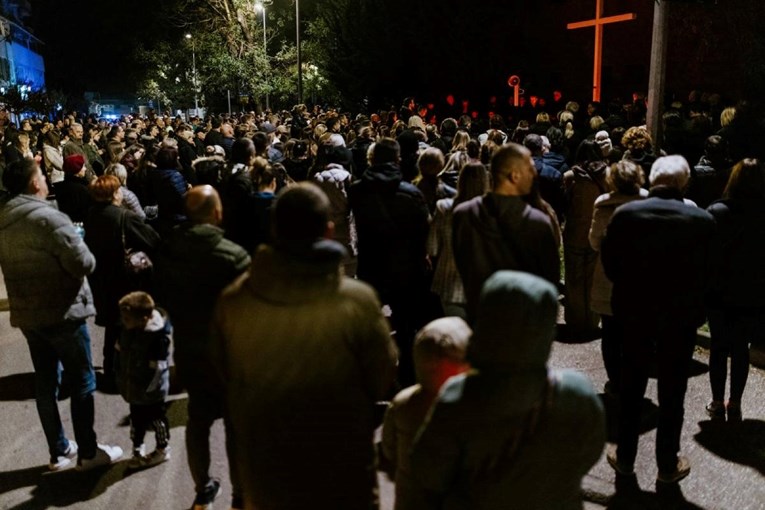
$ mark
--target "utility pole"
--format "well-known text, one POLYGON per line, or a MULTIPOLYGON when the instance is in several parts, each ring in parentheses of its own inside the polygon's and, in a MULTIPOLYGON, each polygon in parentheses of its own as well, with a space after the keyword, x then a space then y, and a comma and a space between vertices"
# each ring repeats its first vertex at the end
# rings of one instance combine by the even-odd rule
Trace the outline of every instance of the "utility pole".
POLYGON ((298 104, 303 104, 302 65, 302 60, 300 36, 300 23, 299 0, 295 0, 296 29, 297 64, 298 72, 298 104))
POLYGON ((647 126, 652 136, 654 152, 658 155, 663 141, 663 133, 662 118, 664 106, 664 99, 666 75, 666 62, 669 10, 669 0, 656 0, 654 8, 654 14, 648 100, 647 115, 647 126))

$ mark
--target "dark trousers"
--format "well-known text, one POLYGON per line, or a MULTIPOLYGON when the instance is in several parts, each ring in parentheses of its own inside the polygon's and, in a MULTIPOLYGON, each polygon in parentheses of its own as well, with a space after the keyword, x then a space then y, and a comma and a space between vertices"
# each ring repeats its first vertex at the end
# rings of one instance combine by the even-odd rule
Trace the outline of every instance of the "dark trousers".
POLYGON ((395 340, 399 350, 398 381, 401 387, 407 387, 416 383, 413 358, 413 351, 414 339, 419 329, 438 316, 431 310, 433 301, 424 286, 414 286, 407 292, 398 292, 390 296, 387 300, 392 312, 391 326, 395 333, 395 340))
POLYGON ((749 371, 749 343, 753 340, 757 330, 759 319, 757 313, 733 309, 720 310, 714 309, 708 312, 711 337, 710 362, 710 378, 713 400, 724 401, 726 381, 728 376, 727 360, 729 356, 731 361, 730 380, 730 401, 740 402, 747 382, 749 371))
POLYGON ((113 381, 115 377, 114 365, 115 349, 115 345, 119 340, 121 332, 121 327, 119 323, 109 325, 105 326, 104 332, 103 359, 103 371, 104 375, 108 380, 113 381))
POLYGON ((170 431, 169 422, 166 415, 166 406, 164 402, 150 404, 130 404, 130 415, 131 427, 130 432, 134 450, 139 449, 143 444, 146 433, 150 428, 155 431, 156 443, 156 449, 163 449, 168 446, 170 437, 170 431))
POLYGON ((688 374, 695 343, 696 327, 691 321, 669 315, 659 320, 652 317, 643 317, 624 320, 624 335, 621 382, 621 410, 619 418, 618 447, 617 455, 621 463, 632 465, 636 458, 640 428, 642 403, 649 376, 649 369, 652 359, 656 358, 659 412, 656 445, 656 460, 660 472, 668 473, 675 472, 684 416, 684 399, 687 388, 688 374))
POLYGON ((180 356, 176 360, 179 376, 188 393, 188 418, 185 437, 187 454, 187 460, 197 493, 209 491, 214 481, 210 474, 211 457, 210 452, 210 431, 215 421, 224 417, 226 436, 226 450, 229 461, 229 474, 232 486, 232 495, 236 498, 242 496, 242 491, 235 459, 237 454, 233 434, 233 427, 229 426, 225 419, 225 399, 222 389, 218 388, 217 382, 212 382, 213 368, 208 361, 201 359, 190 359, 180 356))
POLYGON ((601 315, 602 330, 601 349, 605 368, 609 381, 618 388, 620 384, 624 328, 619 319, 611 315, 601 315))

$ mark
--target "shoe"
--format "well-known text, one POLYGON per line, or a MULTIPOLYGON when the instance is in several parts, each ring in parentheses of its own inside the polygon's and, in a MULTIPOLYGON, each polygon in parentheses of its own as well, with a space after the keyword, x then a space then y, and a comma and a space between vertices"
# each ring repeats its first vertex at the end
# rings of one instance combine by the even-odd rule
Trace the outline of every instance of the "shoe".
POLYGON ((676 471, 669 473, 659 473, 656 480, 663 483, 676 483, 688 476, 691 470, 691 466, 687 457, 679 456, 678 459, 676 471))
POLYGON ((619 396, 619 388, 617 384, 609 380, 605 383, 604 388, 604 393, 609 396, 616 398, 620 397, 619 396))
POLYGON ((194 501, 193 510, 212 510, 214 500, 220 495, 222 491, 220 483, 218 480, 213 479, 208 487, 202 492, 198 493, 194 501))
POLYGON ((49 466, 50 471, 58 471, 70 465, 76 457, 78 450, 78 446, 76 442, 72 440, 69 440, 67 449, 64 454, 51 459, 49 466))
POLYGON ((624 476, 634 476, 634 465, 625 465, 618 460, 617 455, 617 450, 615 446, 608 447, 608 450, 606 456, 608 462, 611 467, 615 470, 617 474, 624 476))
POLYGON ((89 459, 83 458, 79 458, 77 468, 80 471, 87 471, 102 466, 108 465, 113 463, 122 457, 123 451, 120 447, 98 444, 97 447, 95 456, 89 459))
POLYGON ((128 461, 127 466, 128 469, 139 469, 142 464, 142 460, 145 454, 145 447, 146 446, 142 445, 138 448, 133 448, 133 454, 132 458, 128 461))
POLYGON ((171 450, 169 446, 163 449, 156 449, 152 452, 146 456, 142 457, 142 463, 141 467, 151 467, 167 461, 171 459, 170 450, 171 450))
POLYGON ((713 401, 706 405, 705 408, 708 415, 714 420, 724 420, 725 418, 726 411, 724 403, 720 401, 713 400, 713 401))
POLYGON ((740 403, 734 402, 729 401, 726 406, 727 414, 727 418, 729 423, 740 423, 742 420, 742 413, 740 403))

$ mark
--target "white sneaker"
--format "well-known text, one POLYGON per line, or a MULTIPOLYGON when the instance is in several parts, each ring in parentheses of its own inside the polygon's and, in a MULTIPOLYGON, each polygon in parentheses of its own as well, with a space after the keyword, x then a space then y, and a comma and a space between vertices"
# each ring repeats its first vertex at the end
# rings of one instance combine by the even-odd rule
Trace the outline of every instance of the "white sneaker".
POLYGON ((116 461, 122 457, 123 451, 120 447, 98 444, 95 456, 89 459, 81 458, 78 461, 77 470, 82 471, 87 471, 101 466, 108 465, 116 461))
POLYGON ((52 458, 49 464, 49 469, 52 471, 58 471, 70 465, 76 457, 78 450, 78 446, 76 442, 72 440, 69 440, 69 444, 67 449, 64 455, 58 456, 56 458, 52 458))

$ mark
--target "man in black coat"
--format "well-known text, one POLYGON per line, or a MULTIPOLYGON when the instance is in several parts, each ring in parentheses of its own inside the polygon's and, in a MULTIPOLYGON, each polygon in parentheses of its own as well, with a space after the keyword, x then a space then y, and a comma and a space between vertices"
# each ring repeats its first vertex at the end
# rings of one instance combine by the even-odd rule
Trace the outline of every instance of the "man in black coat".
POLYGON ((558 285, 560 266, 557 245, 550 220, 546 213, 531 207, 523 198, 530 193, 536 177, 536 172, 529 150, 517 144, 511 143, 502 147, 492 158, 491 167, 493 186, 492 192, 464 203, 455 208, 453 218, 453 245, 455 260, 465 289, 468 317, 471 322, 475 320, 481 289, 485 281, 496 271, 506 269, 529 272, 558 285))
POLYGON ((680 155, 659 158, 653 165, 650 176, 651 191, 648 199, 623 205, 614 213, 601 249, 602 262, 607 276, 613 282, 612 305, 614 314, 625 326, 620 394, 621 402, 617 450, 608 452, 608 462, 622 475, 633 474, 638 443, 641 405, 648 379, 649 366, 655 355, 659 393, 659 412, 656 453, 660 482, 674 483, 688 475, 691 467, 686 457, 678 456, 688 375, 695 342, 696 328, 704 322, 703 298, 708 288, 713 261, 712 246, 715 225, 710 213, 684 202, 683 193, 690 176, 689 164, 680 155))
POLYGON ((358 267, 357 276, 374 287, 383 302, 390 305, 393 315, 392 321, 402 358, 399 367, 400 384, 414 383, 414 374, 411 357, 414 336, 417 330, 427 322, 428 318, 423 310, 428 294, 426 273, 427 269, 427 251, 426 246, 429 229, 429 213, 422 193, 413 184, 403 181, 399 165, 400 149, 398 142, 392 139, 382 139, 371 148, 370 165, 359 180, 351 185, 348 194, 348 202, 355 217, 358 240, 358 267))
MULTIPOLYGON (((223 211, 219 195, 210 185, 192 187, 185 195, 185 205, 189 221, 176 228, 161 246, 155 261, 155 274, 158 302, 172 315, 174 326, 175 359, 179 378, 188 392, 188 419, 186 435, 189 468, 195 483, 196 492, 195 505, 211 504, 221 486, 210 474, 210 430, 214 422, 223 416, 222 386, 211 363, 209 330, 214 306, 220 292, 250 266, 250 257, 243 248, 225 238, 220 227, 223 211)), ((234 495, 233 508, 242 508, 240 489, 232 471, 232 483, 234 495)), ((233 446, 227 434, 227 449, 233 446)))

